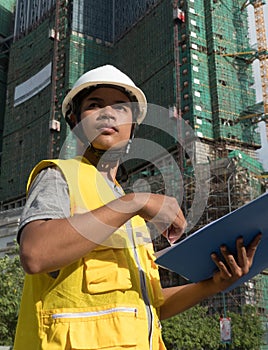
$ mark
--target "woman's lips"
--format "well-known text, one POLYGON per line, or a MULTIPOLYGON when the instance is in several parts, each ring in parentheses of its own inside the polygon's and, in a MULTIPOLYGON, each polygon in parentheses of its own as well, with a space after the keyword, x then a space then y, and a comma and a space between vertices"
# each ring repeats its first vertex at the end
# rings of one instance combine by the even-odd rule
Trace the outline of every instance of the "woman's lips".
POLYGON ((102 124, 96 127, 98 128, 95 129, 99 130, 97 131, 103 134, 112 134, 118 131, 117 127, 113 125, 107 124, 102 124))

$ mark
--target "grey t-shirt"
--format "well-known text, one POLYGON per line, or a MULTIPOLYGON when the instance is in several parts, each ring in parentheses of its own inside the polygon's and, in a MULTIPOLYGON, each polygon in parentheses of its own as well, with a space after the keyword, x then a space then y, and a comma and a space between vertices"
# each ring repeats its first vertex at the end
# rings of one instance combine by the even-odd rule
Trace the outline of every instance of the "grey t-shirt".
MULTIPOLYGON (((36 220, 43 220, 56 219, 70 217, 70 202, 68 186, 65 178, 59 168, 55 167, 50 167, 43 170, 37 175, 32 184, 29 191, 26 203, 21 216, 20 221, 18 235, 18 241, 19 243, 20 234, 25 225, 36 220)), ((124 194, 121 187, 115 185, 111 180, 105 179, 117 198, 124 194)))
POLYGON ((19 226, 18 240, 19 242, 20 233, 24 226, 29 223, 36 220, 44 220, 64 218, 70 216, 70 203, 68 187, 67 183, 61 171, 55 167, 50 167, 41 171, 36 177, 30 188, 25 206, 22 213, 19 226))

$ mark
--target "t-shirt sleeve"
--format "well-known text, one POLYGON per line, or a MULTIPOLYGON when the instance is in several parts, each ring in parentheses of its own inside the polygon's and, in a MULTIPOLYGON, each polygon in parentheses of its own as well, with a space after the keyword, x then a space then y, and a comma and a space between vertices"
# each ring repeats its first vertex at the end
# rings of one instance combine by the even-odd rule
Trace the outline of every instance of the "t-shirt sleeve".
POLYGON ((22 230, 25 225, 36 220, 44 220, 64 218, 70 216, 70 203, 68 187, 67 183, 61 171, 55 167, 50 167, 41 171, 36 177, 30 188, 27 198, 26 203, 21 216, 20 221, 18 235, 18 241, 22 230))

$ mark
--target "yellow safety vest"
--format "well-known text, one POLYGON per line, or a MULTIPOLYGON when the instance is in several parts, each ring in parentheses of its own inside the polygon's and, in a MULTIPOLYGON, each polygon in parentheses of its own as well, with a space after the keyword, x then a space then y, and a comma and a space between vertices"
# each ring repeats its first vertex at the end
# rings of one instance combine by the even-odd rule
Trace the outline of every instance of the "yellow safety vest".
MULTIPOLYGON (((159 278, 158 269, 154 261, 154 252, 145 223, 140 217, 136 216, 131 221, 133 233, 134 245, 129 241, 125 225, 111 235, 109 239, 95 249, 86 256, 60 270, 59 274, 55 279, 47 273, 32 275, 26 274, 15 341, 14 350, 31 350, 110 349, 114 350, 123 348, 144 350, 148 349, 165 349, 161 336, 160 322, 158 318, 159 308, 163 302, 163 298, 159 278), (149 300, 152 323, 150 332, 148 325, 148 313, 143 297, 141 283, 140 268, 144 271, 144 279, 149 300)), ((28 188, 37 174, 43 169, 50 166, 58 166, 64 175, 68 184, 71 206, 71 215, 97 208, 115 199, 113 192, 105 180, 95 167, 82 158, 42 161, 35 167, 30 176, 28 184, 28 188)))

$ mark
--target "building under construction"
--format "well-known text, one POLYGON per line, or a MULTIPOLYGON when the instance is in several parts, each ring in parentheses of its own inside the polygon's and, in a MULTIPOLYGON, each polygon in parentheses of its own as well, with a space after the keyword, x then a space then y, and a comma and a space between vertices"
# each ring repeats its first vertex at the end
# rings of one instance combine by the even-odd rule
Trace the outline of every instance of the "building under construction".
MULTIPOLYGON (((170 184, 168 194, 182 197, 180 202, 192 226, 187 234, 248 202, 267 190, 267 176, 255 153, 261 146, 258 123, 268 117, 268 56, 263 11, 264 0, 225 0, 184 0, 178 1, 162 0, 114 1, 22 0, 12 1, 0 0, 0 98, 7 103, 0 103, 1 139, 1 162, 0 193, 2 221, 13 210, 17 211, 24 206, 27 177, 34 165, 42 159, 58 157, 69 133, 61 113, 61 104, 66 92, 81 74, 100 65, 110 63, 125 71, 145 93, 150 104, 161 106, 161 121, 158 113, 150 113, 150 124, 140 128, 137 137, 152 139, 167 151, 151 159, 130 160, 127 164, 131 174, 124 184, 126 191, 139 182, 141 191, 145 180, 153 192, 166 193, 166 179, 170 184), (257 58, 260 62, 263 102, 257 105, 251 63, 257 58), (254 6, 257 40, 256 46, 252 48, 249 43, 247 6, 254 6), (202 212, 198 213, 198 220, 188 215, 197 196, 207 199, 202 212), (178 167, 180 171, 180 180, 183 188, 178 189, 178 167), (169 133, 162 132, 167 124, 169 133)), ((258 304, 265 326, 268 321, 268 299, 262 289, 268 284, 266 273, 225 295, 228 310, 238 310, 245 303, 258 304)), ((162 270, 162 282, 164 286, 181 282, 179 277, 162 270)), ((222 295, 213 299, 215 309, 219 310, 223 307, 222 295)), ((155 239, 156 250, 163 247, 164 241, 159 237, 155 239)))

